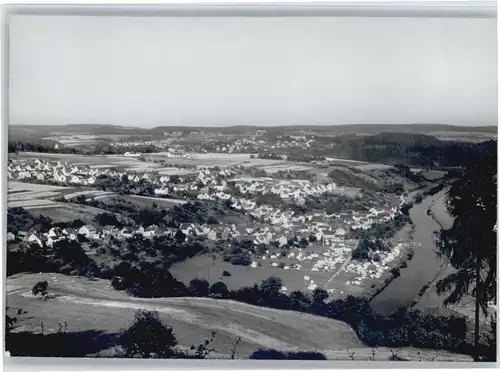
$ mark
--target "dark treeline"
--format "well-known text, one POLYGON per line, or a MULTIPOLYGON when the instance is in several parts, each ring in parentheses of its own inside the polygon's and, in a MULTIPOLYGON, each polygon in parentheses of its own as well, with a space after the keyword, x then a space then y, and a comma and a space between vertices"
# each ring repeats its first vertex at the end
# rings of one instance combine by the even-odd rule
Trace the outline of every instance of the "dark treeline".
POLYGON ((93 145, 88 145, 76 147, 66 147, 60 144, 56 149, 55 145, 58 143, 55 141, 33 141, 29 142, 19 141, 8 141, 8 153, 25 152, 54 153, 67 154, 92 155, 100 155, 123 154, 127 152, 142 153, 150 153, 157 152, 158 148, 152 145, 130 146, 111 146, 107 143, 97 143, 93 145))
POLYGON ((335 145, 332 149, 332 156, 340 156, 355 160, 386 163, 392 164, 399 163, 417 166, 432 167, 447 167, 466 166, 476 154, 483 152, 485 148, 496 146, 496 139, 479 143, 448 141, 441 141, 434 137, 420 134, 390 133, 382 133, 372 136, 339 136, 331 139, 335 145))
POLYGON ((284 159, 307 162, 314 161, 323 161, 327 157, 331 157, 387 164, 404 164, 415 166, 438 169, 449 167, 461 167, 469 164, 469 160, 489 146, 496 146, 496 140, 490 140, 479 143, 473 143, 461 141, 442 141, 434 137, 422 134, 387 132, 389 133, 381 133, 371 136, 360 136, 351 134, 325 137, 315 136, 315 145, 311 148, 297 150, 296 148, 283 149, 270 151, 263 151, 257 156, 268 159, 284 159))
MULTIPOLYGON (((223 282, 217 282, 211 285, 206 280, 198 278, 192 280, 188 287, 178 281, 167 271, 156 271, 146 267, 147 274, 137 270, 123 272, 126 277, 112 280, 114 287, 140 297, 147 293, 147 297, 166 296, 183 296, 208 297, 222 299, 229 299, 254 305, 278 309, 305 312, 346 322, 353 328, 360 339, 368 346, 403 347, 411 346, 420 348, 441 349, 463 353, 471 353, 471 345, 466 341, 467 327, 465 319, 457 316, 434 316, 417 310, 413 311, 403 308, 390 315, 380 315, 371 308, 367 299, 350 296, 344 299, 336 299, 326 302, 328 295, 324 290, 316 289, 311 296, 300 291, 295 291, 288 295, 280 292, 282 282, 280 278, 271 277, 258 284, 229 291, 223 282), (152 288, 151 282, 162 286, 161 290, 152 288), (146 289, 137 290, 144 284, 146 289)), ((483 355, 488 353, 488 346, 483 346, 483 355)))
POLYGON ((219 224, 219 218, 236 213, 224 203, 219 203, 215 201, 203 202, 198 201, 190 202, 180 205, 175 205, 168 209, 153 203, 151 207, 140 207, 132 202, 128 201, 121 197, 116 198, 110 203, 103 200, 88 199, 84 196, 80 196, 74 199, 74 202, 102 209, 109 211, 109 214, 104 213, 100 216, 98 221, 101 226, 112 225, 118 220, 119 224, 115 226, 124 226, 141 225, 145 227, 153 225, 166 228, 178 228, 181 224, 186 223, 215 225, 219 224))
POLYGON ((79 153, 79 150, 75 148, 68 148, 64 147, 56 148, 54 146, 56 143, 41 142, 41 143, 32 142, 10 141, 8 143, 8 153, 23 152, 29 152, 50 153, 54 153, 75 154, 79 153))

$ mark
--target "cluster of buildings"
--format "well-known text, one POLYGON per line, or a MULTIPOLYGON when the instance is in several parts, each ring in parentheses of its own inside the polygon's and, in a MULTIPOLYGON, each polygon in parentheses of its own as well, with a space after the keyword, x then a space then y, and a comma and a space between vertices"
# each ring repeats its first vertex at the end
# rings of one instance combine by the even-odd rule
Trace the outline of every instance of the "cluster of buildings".
POLYGON ((95 178, 100 174, 108 173, 97 169, 83 168, 76 166, 71 166, 66 163, 62 163, 58 161, 54 163, 46 162, 36 159, 33 164, 27 163, 10 163, 7 167, 7 173, 8 179, 25 180, 36 180, 42 182, 50 181, 56 183, 83 185, 94 185, 97 179, 95 178))
POLYGON ((121 142, 110 142, 109 146, 117 148, 128 148, 135 147, 154 146, 160 148, 164 148, 168 146, 168 144, 158 141, 125 141, 121 142))
MULTIPOLYGON (((274 206, 256 201, 257 197, 264 195, 278 196, 289 204, 304 204, 305 198, 341 194, 345 191, 334 183, 320 184, 304 180, 282 181, 269 178, 237 178, 239 171, 232 168, 203 167, 199 169, 197 174, 188 177, 178 176, 176 182, 171 182, 171 177, 156 173, 120 171, 108 168, 93 168, 58 162, 45 162, 38 159, 31 163, 9 163, 7 170, 9 179, 47 181, 65 184, 94 185, 100 175, 119 178, 126 176, 129 182, 147 182, 153 185, 155 194, 160 196, 183 191, 193 192, 198 200, 216 200, 229 201, 231 207, 255 218, 254 225, 206 225, 184 224, 179 227, 186 237, 203 236, 212 241, 244 238, 253 241, 255 246, 265 245, 271 248, 251 263, 251 267, 259 267, 264 261, 271 267, 280 267, 286 270, 302 270, 305 262, 311 266, 310 271, 333 271, 350 258, 352 248, 345 238, 348 230, 369 229, 376 223, 385 222, 395 218, 404 200, 401 196, 401 205, 383 209, 371 208, 363 212, 347 211, 328 214, 324 211, 298 213, 289 206, 280 205, 274 206), (289 263, 281 265, 276 251, 294 237, 327 246, 321 254, 313 253, 307 254, 299 248, 293 248, 286 257, 289 263), (271 243, 278 247, 273 250, 271 243)), ((156 226, 142 226, 135 229, 107 226, 102 228, 86 225, 78 229, 52 229, 46 233, 32 232, 19 232, 17 237, 10 232, 7 239, 22 239, 32 243, 49 246, 62 239, 75 240, 80 234, 91 240, 97 240, 112 236, 118 239, 126 239, 136 234, 149 238, 164 234, 172 236, 177 233, 177 229, 161 229, 156 226)), ((365 263, 352 262, 343 269, 357 278, 348 284, 361 285, 366 278, 378 278, 387 268, 388 263, 398 256, 400 247, 396 247, 392 253, 380 252, 381 262, 365 263)), ((316 288, 316 284, 309 282, 308 288, 316 288)))
POLYGON ((380 259, 379 261, 368 261, 360 262, 352 261, 345 267, 344 271, 355 275, 355 279, 350 281, 346 281, 346 285, 362 285, 365 280, 369 279, 373 280, 378 279, 386 272, 391 269, 390 268, 389 264, 399 257, 405 245, 404 243, 399 243, 389 252, 376 251, 372 253, 379 255, 380 259))
MULTIPOLYGON (((108 237, 112 236, 120 240, 123 240, 131 237, 135 234, 139 234, 146 238, 150 238, 165 233, 165 231, 161 231, 157 226, 141 227, 135 230, 128 228, 118 228, 114 226, 106 226, 102 228, 97 228, 92 225, 84 225, 79 228, 75 228, 65 227, 67 228, 53 227, 48 232, 43 232, 34 230, 30 231, 18 231, 17 236, 12 232, 8 232, 6 241, 10 242, 19 239, 31 244, 37 244, 41 246, 53 247, 54 243, 63 240, 75 241, 81 239, 80 236, 82 236, 89 240, 94 240, 99 241, 108 237)), ((169 232, 172 234, 175 232, 169 232)))
POLYGON ((334 183, 322 184, 318 183, 314 184, 307 180, 299 180, 291 181, 285 180, 277 181, 270 178, 262 178, 264 179, 248 181, 244 179, 240 179, 236 180, 236 186, 241 193, 245 195, 261 195, 272 194, 277 195, 283 199, 294 199, 302 205, 308 196, 320 196, 327 193, 332 194, 343 194, 345 191, 343 187, 339 187, 334 183))
POLYGON ((271 141, 262 134, 266 133, 255 133, 257 134, 248 135, 230 142, 224 141, 209 148, 210 151, 221 153, 251 153, 261 151, 267 151, 286 148, 309 149, 312 145, 314 139, 307 139, 305 135, 301 135, 279 136, 271 141))

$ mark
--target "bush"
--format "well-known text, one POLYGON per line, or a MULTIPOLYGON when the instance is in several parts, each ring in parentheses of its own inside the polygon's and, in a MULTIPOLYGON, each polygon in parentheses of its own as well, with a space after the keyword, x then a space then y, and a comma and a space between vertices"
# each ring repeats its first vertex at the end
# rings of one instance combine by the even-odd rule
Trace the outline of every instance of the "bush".
POLYGON ((374 241, 369 240, 367 237, 364 237, 359 240, 358 246, 352 251, 352 259, 360 261, 369 260, 373 260, 378 262, 380 261, 380 257, 376 251, 390 251, 390 245, 384 243, 381 239, 377 239, 374 241))
POLYGON ((230 277, 231 275, 231 273, 225 270, 222 272, 222 276, 226 277, 230 277))
POLYGON ((245 253, 241 254, 233 255, 231 255, 229 261, 230 263, 234 265, 249 266, 251 263, 251 259, 249 255, 245 253))
POLYGON ((101 226, 105 226, 109 225, 118 227, 119 228, 123 226, 118 220, 116 216, 116 215, 109 213, 101 213, 95 216, 94 220, 101 226))
POLYGON ((119 290, 123 290, 125 289, 124 282, 124 277, 114 276, 111 281, 111 284, 114 289, 119 290))
POLYGON ((402 274, 400 274, 400 269, 398 268, 394 268, 392 270, 391 268, 391 273, 394 277, 398 277, 402 274))
POLYGON ((326 358, 323 354, 316 352, 283 352, 272 349, 259 349, 250 355, 250 359, 259 360, 326 360, 326 358))
POLYGON ((191 279, 188 289, 189 293, 193 296, 198 297, 207 297, 209 294, 209 289, 210 285, 208 281, 204 279, 201 279, 197 278, 192 280, 191 279))
POLYGON ((285 353, 272 349, 260 349, 250 354, 250 359, 259 360, 270 360, 268 359, 275 360, 282 360, 287 359, 287 355, 285 353))
POLYGON ((177 344, 177 340, 171 327, 164 325, 159 318, 158 312, 154 311, 139 310, 135 313, 135 317, 133 322, 129 328, 123 331, 119 338, 119 343, 124 350, 126 357, 157 358, 171 358, 177 355, 175 348, 177 344))
POLYGON ((40 292, 43 296, 47 295, 48 283, 47 281, 41 281, 37 283, 32 287, 32 294, 35 296, 39 294, 40 292))
POLYGON ((209 296, 213 298, 223 299, 227 299, 230 298, 230 293, 227 287, 224 283, 219 281, 219 282, 214 283, 210 288, 209 292, 209 296))

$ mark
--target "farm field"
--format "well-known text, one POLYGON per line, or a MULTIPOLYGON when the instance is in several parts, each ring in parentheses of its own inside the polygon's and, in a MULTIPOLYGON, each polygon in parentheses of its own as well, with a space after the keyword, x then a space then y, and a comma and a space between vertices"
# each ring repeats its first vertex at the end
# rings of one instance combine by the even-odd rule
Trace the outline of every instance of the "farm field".
POLYGON ((267 165, 259 167, 259 168, 264 170, 268 173, 272 174, 276 173, 280 171, 308 171, 314 169, 312 166, 308 165, 293 164, 285 163, 286 164, 268 165, 267 165))
POLYGON ((66 162, 71 165, 82 166, 88 166, 92 168, 99 168, 104 166, 107 168, 129 168, 134 170, 159 167, 159 164, 145 162, 129 157, 118 155, 90 155, 68 154, 45 153, 29 152, 20 152, 16 155, 11 155, 13 158, 30 160, 38 159, 48 161, 55 161, 66 162))
POLYGON ((61 222, 66 222, 78 219, 90 224, 94 224, 93 219, 97 214, 104 213, 110 213, 105 210, 83 205, 71 203, 58 203, 54 206, 43 206, 28 208, 26 208, 29 212, 36 216, 41 215, 51 218, 54 223, 61 222))
POLYGON ((437 170, 423 170, 423 176, 427 179, 431 181, 435 181, 443 178, 447 173, 448 172, 437 170))
POLYGON ((12 181, 8 181, 8 193, 7 204, 8 208, 18 207, 22 207, 26 209, 31 209, 39 207, 44 207, 53 208, 57 207, 61 204, 50 199, 58 197, 74 190, 74 188, 61 186, 57 186, 37 184, 12 181))
POLYGON ((297 164, 292 162, 287 162, 283 160, 275 160, 267 159, 251 158, 251 154, 246 154, 236 153, 232 154, 218 153, 206 153, 202 154, 198 153, 186 153, 187 157, 183 158, 176 158, 168 157, 169 153, 167 152, 159 152, 155 153, 151 153, 145 154, 145 158, 153 160, 161 160, 169 164, 192 166, 196 166, 200 167, 205 166, 234 166, 253 167, 251 166, 262 167, 272 165, 297 164))
POLYGON ((307 292, 307 283, 303 277, 307 275, 319 285, 326 282, 331 275, 330 273, 320 272, 312 272, 309 270, 285 270, 281 268, 265 266, 254 268, 247 266, 233 265, 224 261, 220 258, 213 260, 210 255, 201 255, 173 265, 170 270, 174 277, 186 284, 191 280, 197 277, 206 279, 212 284, 217 281, 221 281, 225 283, 229 289, 238 289, 245 286, 251 286, 255 283, 259 283, 270 276, 276 276, 282 279, 283 285, 287 287, 289 291, 298 290, 307 292), (222 276, 222 271, 227 271, 232 275, 228 277, 222 276))
POLYGON ((176 205, 181 205, 187 202, 185 200, 175 199, 162 198, 158 197, 151 197, 135 195, 119 195, 112 193, 107 194, 94 197, 95 200, 101 200, 106 203, 110 202, 111 203, 119 198, 128 201, 141 208, 147 207, 151 208, 155 204, 163 208, 170 208, 176 205))
POLYGON ((70 203, 54 201, 53 199, 61 196, 69 200, 80 195, 99 195, 105 193, 104 191, 89 189, 84 190, 71 187, 47 185, 10 181, 8 181, 8 199, 7 208, 21 207, 27 210, 36 216, 41 215, 47 216, 55 222, 65 222, 77 219, 89 222, 98 214, 106 211, 88 206, 70 203))
MULTIPOLYGON (((218 281, 224 282, 229 289, 238 289, 244 286, 250 286, 272 276, 276 276, 282 279, 283 284, 289 292, 297 290, 307 293, 312 292, 308 288, 311 280, 320 288, 331 291, 332 298, 344 298, 349 295, 370 295, 385 279, 391 275, 389 272, 390 268, 399 266, 400 258, 388 264, 389 269, 379 278, 366 278, 357 284, 353 283, 359 276, 356 271, 346 271, 347 266, 351 263, 351 250, 357 245, 357 241, 347 241, 345 246, 349 252, 344 254, 338 261, 338 263, 327 270, 313 270, 315 262, 324 258, 322 254, 328 251, 328 247, 316 244, 310 246, 302 251, 303 255, 316 254, 317 258, 301 261, 294 258, 284 257, 278 257, 271 259, 272 252, 268 254, 266 259, 252 255, 251 260, 261 265, 256 267, 236 265, 226 262, 222 258, 206 254, 194 257, 173 265, 170 270, 177 279, 188 285, 191 280, 197 277, 206 279, 212 284, 218 281), (291 267, 288 269, 277 266, 271 266, 272 262, 291 267), (223 276, 224 271, 230 272, 231 276, 223 276), (299 263, 302 267, 298 269, 292 266, 299 263)), ((289 252, 299 253, 298 249, 293 249, 289 252)), ((368 270, 371 266, 366 264, 364 269, 368 270)), ((400 257, 405 257, 404 250, 400 257)))
POLYGON ((384 164, 371 163, 367 163, 367 164, 358 165, 354 165, 355 168, 365 171, 372 170, 381 170, 388 169, 392 168, 392 166, 384 164))
POLYGON ((49 191, 64 190, 71 189, 71 187, 51 185, 38 184, 14 181, 8 181, 8 192, 15 191, 19 192, 22 191, 49 191))
MULTIPOLYGON (((231 347, 239 336, 242 340, 236 349, 236 358, 247 358, 253 352, 260 348, 270 348, 293 351, 317 351, 323 353, 328 359, 345 361, 348 357, 347 350, 355 351, 360 360, 368 360, 372 355, 372 349, 364 346, 349 326, 343 322, 301 313, 263 308, 231 301, 200 298, 174 298, 142 299, 130 297, 124 293, 113 290, 108 281, 71 277, 60 274, 21 274, 8 277, 6 285, 7 294, 6 301, 11 310, 21 308, 28 311, 25 318, 21 320, 22 326, 18 331, 40 331, 40 322, 44 323, 44 328, 47 333, 56 331, 59 322, 67 322, 69 332, 82 332, 91 330, 104 333, 103 337, 108 341, 100 349, 92 350, 89 355, 113 356, 113 343, 116 333, 130 324, 136 309, 157 310, 164 322, 172 326, 180 344, 186 346, 199 343, 210 336, 211 330, 217 333, 211 346, 215 349, 210 358, 228 358, 231 352, 231 347), (50 297, 47 301, 32 296, 30 289, 38 280, 48 280, 50 297)), ((428 351, 411 348, 403 348, 399 355, 410 360, 470 361, 470 357, 438 351, 428 351)), ((377 360, 388 360, 391 354, 388 348, 376 348, 377 360)), ((81 347, 85 350, 88 345, 82 343, 81 347)))
POLYGON ((469 132, 443 131, 429 131, 428 135, 434 136, 440 140, 449 141, 479 142, 484 141, 491 139, 496 139, 497 135, 494 133, 469 132))
POLYGON ((91 190, 87 190, 79 191, 63 195, 64 199, 69 200, 76 198, 80 196, 84 196, 90 198, 96 198, 114 194, 113 192, 109 192, 93 189, 89 189, 91 190))

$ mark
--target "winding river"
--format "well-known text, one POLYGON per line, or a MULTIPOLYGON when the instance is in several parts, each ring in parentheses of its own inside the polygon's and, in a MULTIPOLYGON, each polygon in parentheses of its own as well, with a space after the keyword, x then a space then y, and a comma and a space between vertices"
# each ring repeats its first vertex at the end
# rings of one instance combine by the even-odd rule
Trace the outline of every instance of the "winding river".
MULTIPOLYGON (((414 224, 413 241, 415 243, 413 259, 407 262, 408 267, 401 270, 401 276, 395 279, 378 295, 372 299, 371 304, 373 309, 383 314, 388 314, 393 312, 400 306, 410 306, 412 302, 417 296, 422 287, 435 278, 437 274, 441 271, 444 263, 436 254, 437 249, 436 245, 434 231, 441 231, 441 227, 432 216, 427 214, 428 208, 435 204, 434 209, 439 208, 444 208, 444 205, 438 206, 439 203, 444 204, 445 200, 444 195, 445 191, 441 191, 440 193, 426 198, 419 204, 415 204, 410 211, 410 215, 414 224)), ((433 304, 419 304, 418 308, 427 307, 435 307, 441 305, 438 303, 433 304)))

